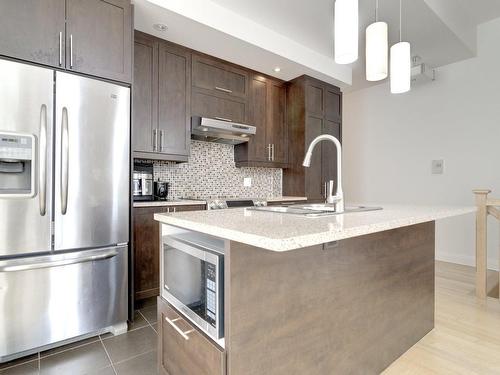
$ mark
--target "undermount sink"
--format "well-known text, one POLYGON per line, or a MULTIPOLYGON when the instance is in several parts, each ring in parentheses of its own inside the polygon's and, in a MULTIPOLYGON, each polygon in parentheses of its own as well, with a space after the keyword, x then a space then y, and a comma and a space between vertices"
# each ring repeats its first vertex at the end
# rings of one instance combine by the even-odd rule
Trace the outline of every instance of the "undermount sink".
POLYGON ((246 208, 248 210, 287 214, 291 214, 309 217, 320 217, 359 212, 365 212, 369 211, 382 210, 382 207, 358 206, 346 206, 344 212, 340 213, 335 211, 335 206, 332 204, 324 204, 302 204, 286 206, 275 206, 253 207, 246 208))

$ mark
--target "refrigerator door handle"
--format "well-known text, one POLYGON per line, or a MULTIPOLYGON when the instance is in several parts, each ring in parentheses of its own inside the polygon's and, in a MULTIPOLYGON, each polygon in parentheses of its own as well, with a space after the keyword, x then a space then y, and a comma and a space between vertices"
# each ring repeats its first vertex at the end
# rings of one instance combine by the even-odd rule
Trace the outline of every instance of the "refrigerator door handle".
POLYGON ((68 196, 68 188, 69 156, 69 145, 68 122, 68 111, 66 107, 63 107, 62 112, 61 144, 61 179, 60 183, 61 195, 61 211, 62 215, 65 215, 67 210, 68 196))
POLYGON ((46 196, 47 174, 47 107, 44 103, 41 107, 40 116, 40 124, 39 147, 39 203, 40 215, 45 217, 46 211, 46 196))
POLYGON ((15 259, 0 261, 0 272, 13 272, 38 269, 55 267, 94 261, 109 259, 118 255, 119 251, 116 249, 112 249, 105 252, 93 253, 91 255, 85 254, 79 257, 62 257, 58 256, 52 257, 57 259, 50 260, 51 256, 47 257, 41 257, 36 260, 29 259, 15 259))

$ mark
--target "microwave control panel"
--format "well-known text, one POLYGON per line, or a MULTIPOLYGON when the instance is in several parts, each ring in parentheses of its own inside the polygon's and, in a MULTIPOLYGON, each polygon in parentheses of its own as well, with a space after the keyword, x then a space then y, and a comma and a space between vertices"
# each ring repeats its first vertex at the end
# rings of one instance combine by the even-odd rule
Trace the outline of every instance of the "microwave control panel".
POLYGON ((207 320, 212 326, 216 327, 216 313, 217 307, 216 303, 217 293, 216 272, 216 268, 214 264, 207 263, 206 268, 206 316, 207 320))

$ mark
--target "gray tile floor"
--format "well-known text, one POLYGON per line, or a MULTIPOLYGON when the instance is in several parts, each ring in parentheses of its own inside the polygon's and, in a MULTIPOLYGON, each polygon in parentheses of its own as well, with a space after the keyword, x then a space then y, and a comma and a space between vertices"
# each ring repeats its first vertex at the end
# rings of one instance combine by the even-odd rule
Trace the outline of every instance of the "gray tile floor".
POLYGON ((142 308, 136 311, 134 323, 130 324, 128 332, 116 337, 110 334, 101 335, 61 347, 49 350, 0 365, 0 375, 119 375, 156 375, 157 326, 156 305, 154 304, 142 308))

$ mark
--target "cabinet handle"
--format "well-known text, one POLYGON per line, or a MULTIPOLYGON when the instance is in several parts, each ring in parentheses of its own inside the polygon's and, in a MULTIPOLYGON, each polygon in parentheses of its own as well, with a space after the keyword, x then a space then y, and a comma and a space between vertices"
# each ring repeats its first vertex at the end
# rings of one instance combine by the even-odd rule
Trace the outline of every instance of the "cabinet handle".
POLYGON ((158 138, 157 129, 153 129, 153 151, 156 152, 158 151, 158 138))
POLYGON ((59 32, 59 66, 62 66, 62 32, 59 32))
POLYGON ((189 338, 188 334, 194 332, 194 329, 192 329, 187 331, 183 331, 174 323, 177 321, 181 320, 181 318, 177 318, 173 319, 172 320, 167 317, 165 317, 165 320, 182 336, 185 340, 189 340, 189 338))
POLYGON ((73 67, 73 37, 71 33, 70 35, 70 69, 74 68, 73 67))
POLYGON ((217 117, 215 117, 215 119, 227 122, 233 122, 233 120, 229 118, 217 117))
POLYGON ((163 130, 161 130, 159 131, 160 135, 160 152, 163 152, 163 130))
POLYGON ((233 91, 229 89, 224 88, 216 86, 215 85, 215 89, 219 91, 221 91, 227 93, 232 93, 233 91))
POLYGON ((176 210, 176 207, 173 207, 173 211, 175 214, 176 210))
POLYGON ((274 161, 275 159, 275 144, 272 144, 272 148, 271 151, 272 149, 271 160, 274 161))
POLYGON ((327 184, 329 183, 325 182, 324 183, 324 198, 327 199, 327 184))
POLYGON ((268 144, 267 148, 268 150, 268 161, 271 161, 271 144, 268 144))

